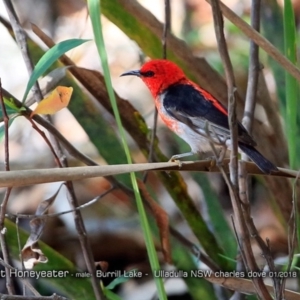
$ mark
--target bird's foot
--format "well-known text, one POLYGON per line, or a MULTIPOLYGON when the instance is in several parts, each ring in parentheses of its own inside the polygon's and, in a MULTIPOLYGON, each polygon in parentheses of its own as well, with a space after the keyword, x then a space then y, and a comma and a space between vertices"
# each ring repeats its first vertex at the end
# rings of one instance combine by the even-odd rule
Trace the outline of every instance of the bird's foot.
POLYGON ((173 155, 169 161, 176 161, 180 159, 181 158, 194 155, 194 153, 192 152, 189 152, 185 153, 173 155))
POLYGON ((180 155, 173 155, 169 160, 168 162, 176 162, 178 165, 180 169, 182 166, 182 161, 178 158, 180 158, 180 155))

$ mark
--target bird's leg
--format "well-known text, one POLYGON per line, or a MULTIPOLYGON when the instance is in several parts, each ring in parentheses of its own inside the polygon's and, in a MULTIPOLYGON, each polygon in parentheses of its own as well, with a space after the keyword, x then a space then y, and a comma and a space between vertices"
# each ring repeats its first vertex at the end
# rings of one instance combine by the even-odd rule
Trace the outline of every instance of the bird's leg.
POLYGON ((208 138, 208 141, 211 147, 212 151, 214 155, 215 156, 211 157, 211 160, 214 160, 217 164, 217 165, 221 163, 219 162, 222 162, 226 153, 226 148, 225 150, 221 160, 220 161, 221 155, 222 150, 223 151, 225 144, 221 142, 221 140, 219 136, 216 133, 213 127, 210 127, 210 125, 208 121, 206 121, 205 124, 205 131, 208 138), (221 151, 221 152, 217 153, 217 150, 215 146, 214 141, 211 136, 211 132, 209 131, 210 129, 217 139, 222 146, 221 151))
MULTIPOLYGON (((227 147, 226 142, 227 139, 221 139, 221 137, 217 134, 216 133, 213 127, 211 129, 213 132, 218 141, 221 148, 218 155, 216 155, 216 160, 218 165, 219 164, 221 165, 225 157, 227 151, 227 147)), ((208 128, 207 126, 206 129, 207 133, 209 133, 208 128)))
POLYGON ((225 157, 227 151, 227 147, 226 144, 223 144, 220 150, 219 154, 217 158, 217 163, 221 164, 223 161, 225 157))
POLYGON ((169 161, 173 161, 178 160, 181 158, 190 156, 194 155, 194 153, 190 151, 190 152, 180 154, 174 155, 171 157, 169 161))

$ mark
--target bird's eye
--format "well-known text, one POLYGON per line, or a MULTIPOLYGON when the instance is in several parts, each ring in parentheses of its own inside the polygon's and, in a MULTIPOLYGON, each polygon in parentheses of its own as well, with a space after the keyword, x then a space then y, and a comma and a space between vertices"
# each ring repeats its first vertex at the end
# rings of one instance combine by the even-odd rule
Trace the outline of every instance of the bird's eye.
POLYGON ((145 71, 147 72, 143 72, 142 75, 144 77, 153 77, 155 73, 152 71, 145 71))

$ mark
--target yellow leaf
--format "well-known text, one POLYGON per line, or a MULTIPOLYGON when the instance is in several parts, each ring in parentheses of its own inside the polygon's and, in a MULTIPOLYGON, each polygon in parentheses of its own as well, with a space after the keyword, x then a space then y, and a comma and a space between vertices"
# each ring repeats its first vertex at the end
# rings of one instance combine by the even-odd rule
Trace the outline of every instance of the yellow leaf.
POLYGON ((71 87, 58 86, 45 98, 39 103, 33 112, 32 112, 30 117, 31 117, 36 114, 53 114, 57 112, 63 108, 67 107, 69 103, 73 90, 73 88, 71 87))

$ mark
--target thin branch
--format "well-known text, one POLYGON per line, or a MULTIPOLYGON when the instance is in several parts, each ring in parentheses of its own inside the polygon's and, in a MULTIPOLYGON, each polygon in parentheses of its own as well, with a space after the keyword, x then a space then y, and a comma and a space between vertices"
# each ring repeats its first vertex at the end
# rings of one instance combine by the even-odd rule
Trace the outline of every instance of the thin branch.
MULTIPOLYGON (((68 181, 65 183, 69 193, 68 192, 69 197, 67 197, 69 201, 70 205, 74 211, 74 221, 77 233, 83 254, 86 266, 88 271, 91 275, 91 281, 96 299, 99 300, 105 299, 102 288, 100 288, 99 280, 96 276, 96 268, 92 251, 84 223, 82 215, 80 210, 76 210, 76 207, 78 207, 78 201, 74 189, 72 181, 68 181)), ((63 162, 62 160, 62 164, 68 169, 67 161, 65 157, 63 162)))
MULTIPOLYGON (((236 264, 236 271, 240 273, 241 272, 248 271, 244 262, 246 261, 245 257, 245 253, 243 251, 242 246, 239 239, 239 236, 236 229, 233 216, 231 214, 231 219, 234 232, 238 245, 238 252, 236 256, 237 263, 236 264)), ((230 300, 244 300, 246 296, 246 295, 239 292, 240 291, 235 291, 231 297, 230 296, 230 300)))
POLYGON ((83 204, 76 207, 75 209, 67 210, 61 212, 43 215, 38 216, 34 214, 18 214, 20 213, 15 214, 11 213, 7 213, 6 215, 11 218, 11 217, 15 217, 21 219, 31 219, 38 218, 40 219, 52 217, 56 217, 70 213, 74 213, 76 209, 77 210, 81 210, 86 208, 96 203, 105 196, 110 193, 116 189, 114 187, 110 187, 110 188, 98 196, 91 200, 83 204))
MULTIPOLYGON (((252 217, 251 216, 251 209, 248 197, 247 188, 248 190, 247 173, 245 169, 244 161, 240 161, 240 176, 239 180, 241 200, 241 206, 244 218, 251 237, 255 239, 262 252, 262 254, 265 259, 270 271, 275 272, 276 270, 274 261, 269 245, 266 244, 260 236, 256 228, 252 217)), ((274 299, 280 299, 280 278, 276 277, 272 277, 273 284, 275 292, 276 298, 274 299)))
POLYGON ((171 22, 171 13, 170 0, 166 0, 164 1, 165 15, 165 21, 163 31, 163 37, 162 41, 163 49, 163 53, 162 57, 163 59, 167 59, 167 43, 168 33, 170 32, 171 22))
MULTIPOLYGON (((244 112, 242 122, 246 129, 249 133, 251 135, 253 124, 256 100, 257 91, 258 87, 258 79, 260 70, 259 59, 259 48, 257 44, 255 44, 253 40, 250 40, 249 68, 248 73, 247 91, 246 96, 244 112)), ((251 178, 246 175, 248 175, 244 164, 239 164, 242 166, 239 171, 242 178, 244 178, 239 181, 240 185, 240 196, 242 204, 242 209, 247 218, 246 223, 251 235, 253 237, 252 233, 254 231, 258 234, 250 214, 250 205, 248 200, 251 192, 250 183, 251 178)), ((252 0, 251 15, 251 25, 258 33, 260 29, 260 0, 252 0)), ((241 157, 243 161, 249 161, 248 156, 242 153, 241 157)), ((265 256, 273 260, 271 256, 268 255, 270 251, 264 252, 263 248, 261 248, 265 256)), ((259 240, 259 242, 264 242, 261 240, 259 240)), ((271 265, 271 261, 269 265, 271 265)), ((256 238, 259 239, 260 237, 256 238)))
MULTIPOLYGON (((247 174, 244 169, 244 162, 240 160, 239 165, 239 185, 241 188, 241 194, 242 198, 238 200, 237 204, 236 211, 239 217, 238 219, 241 232, 240 233, 241 239, 244 247, 243 248, 245 255, 245 267, 251 271, 260 272, 255 259, 252 248, 251 243, 250 237, 253 237, 249 229, 250 225, 248 224, 250 223, 249 219, 252 220, 250 216, 250 207, 245 205, 248 201, 246 187, 247 178, 243 175, 247 174)), ((272 299, 262 279, 260 278, 252 278, 253 283, 256 288, 258 295, 261 299, 272 299)))
MULTIPOLYGON (((260 71, 259 56, 259 47, 255 44, 253 40, 250 40, 249 68, 248 73, 247 91, 246 96, 244 114, 242 122, 247 131, 251 134, 252 130, 254 115, 256 100, 257 91, 258 85, 258 79, 260 71)), ((260 0, 252 0, 251 15, 251 25, 258 33, 260 29, 260 0)))
MULTIPOLYGON (((231 215, 231 220, 233 228, 234 233, 238 244, 238 249, 239 247, 240 254, 242 257, 242 261, 244 261, 245 263, 246 259, 244 250, 243 245, 240 240, 239 235, 237 231, 236 225, 235 224, 234 217, 235 216, 231 215)), ((245 264, 244 263, 244 267, 247 272, 249 271, 248 268, 249 267, 245 264)))
POLYGON ((178 241, 186 248, 199 260, 209 267, 213 272, 218 272, 220 269, 205 253, 201 251, 197 245, 193 243, 184 236, 173 227, 169 225, 169 230, 173 237, 175 237, 177 241, 178 241))
POLYGON ((38 132, 45 141, 53 155, 58 166, 61 168, 63 167, 58 156, 57 155, 51 143, 44 132, 38 128, 34 121, 30 118, 27 119, 31 122, 33 128, 38 132))
POLYGON ((238 161, 238 139, 237 128, 236 107, 235 94, 236 88, 233 69, 230 59, 223 30, 224 26, 223 17, 220 8, 219 4, 219 0, 212 0, 211 4, 213 13, 214 25, 216 37, 218 44, 219 52, 223 63, 224 69, 226 75, 226 79, 228 92, 228 113, 229 111, 228 119, 230 134, 231 143, 230 170, 231 183, 233 184, 234 190, 235 188, 237 193, 238 186, 238 167, 237 169, 238 161))
MULTIPOLYGON (((246 269, 252 271, 259 272, 259 270, 254 257, 251 245, 250 237, 249 232, 247 229, 243 214, 242 213, 241 202, 238 195, 226 173, 222 165, 220 163, 219 168, 221 173, 228 187, 231 201, 233 209, 234 215, 236 219, 239 230, 239 233, 236 233, 238 237, 237 240, 239 245, 246 269)), ((261 278, 252 278, 253 283, 256 290, 258 294, 262 299, 271 300, 267 290, 261 278)), ((217 157, 217 152, 212 142, 211 147, 213 151, 215 156, 217 157)))

